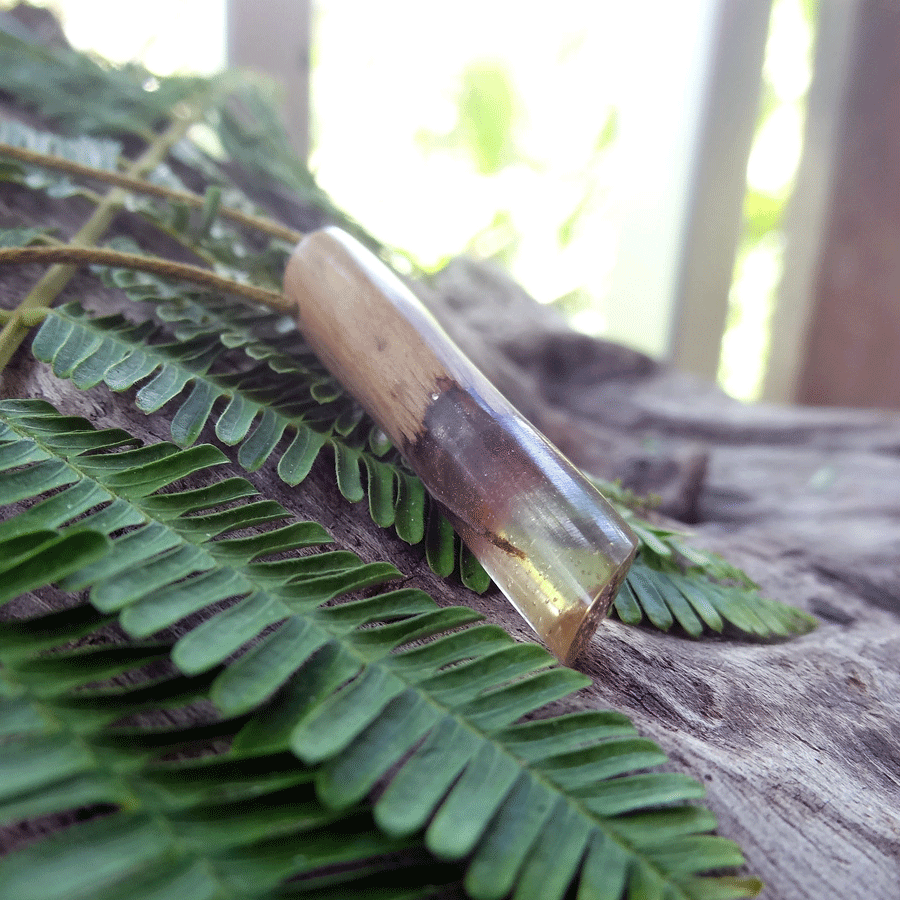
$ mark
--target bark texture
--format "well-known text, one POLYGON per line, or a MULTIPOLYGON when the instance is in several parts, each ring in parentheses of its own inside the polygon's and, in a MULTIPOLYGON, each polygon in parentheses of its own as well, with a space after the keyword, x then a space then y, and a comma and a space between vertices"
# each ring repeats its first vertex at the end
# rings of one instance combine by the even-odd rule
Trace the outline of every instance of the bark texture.
MULTIPOLYGON (((581 666, 596 680, 579 702, 588 707, 611 706, 624 711, 671 755, 673 762, 703 780, 724 833, 741 843, 770 900, 900 896, 900 739, 900 417, 894 413, 743 405, 714 388, 622 347, 576 335, 550 310, 537 305, 499 272, 458 260, 436 278, 433 307, 450 331, 523 411, 584 468, 663 498, 663 510, 690 523, 698 544, 718 551, 748 571, 769 596, 802 607, 820 618, 820 627, 808 636, 778 644, 686 639, 611 622, 601 628, 581 666)), ((514 624, 504 610, 497 609, 506 624, 514 624)))

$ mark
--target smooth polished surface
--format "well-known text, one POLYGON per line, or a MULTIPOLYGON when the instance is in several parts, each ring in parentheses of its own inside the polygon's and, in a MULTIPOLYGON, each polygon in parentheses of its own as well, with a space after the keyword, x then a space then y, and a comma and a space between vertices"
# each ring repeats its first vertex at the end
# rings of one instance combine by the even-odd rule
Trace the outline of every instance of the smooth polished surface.
POLYGON ((559 659, 569 664, 582 652, 609 607, 635 553, 636 542, 626 523, 580 472, 540 435, 465 357, 411 291, 372 254, 340 229, 330 228, 310 234, 298 245, 286 269, 285 295, 296 304, 299 328, 320 359, 386 432, 448 516, 457 531, 516 609, 559 659))

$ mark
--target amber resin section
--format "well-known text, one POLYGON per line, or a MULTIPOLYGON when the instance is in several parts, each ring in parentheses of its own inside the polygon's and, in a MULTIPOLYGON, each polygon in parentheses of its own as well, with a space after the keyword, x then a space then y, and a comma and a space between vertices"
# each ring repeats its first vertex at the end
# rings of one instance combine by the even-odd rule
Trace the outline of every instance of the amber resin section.
POLYGON ((610 605, 635 553, 636 540, 625 522, 596 489, 560 452, 532 427, 461 352, 412 292, 370 252, 340 229, 330 228, 309 235, 295 249, 285 275, 285 294, 296 303, 299 328, 321 360, 388 434, 503 593, 560 661, 571 663, 582 652, 610 605))
POLYGON ((454 527, 516 609, 559 659, 570 664, 580 653, 607 611, 633 559, 636 543, 628 526, 586 478, 498 395, 488 404, 485 399, 454 384, 441 391, 426 412, 423 432, 415 444, 404 448, 404 455, 445 510, 454 527))

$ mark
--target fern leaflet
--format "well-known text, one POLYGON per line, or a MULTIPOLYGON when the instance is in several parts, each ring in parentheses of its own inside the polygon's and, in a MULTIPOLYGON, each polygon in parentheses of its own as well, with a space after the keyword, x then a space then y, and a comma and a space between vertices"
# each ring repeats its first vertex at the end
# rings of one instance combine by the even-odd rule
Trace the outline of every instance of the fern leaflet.
MULTIPOLYGON (((361 898, 391 887, 383 896, 428 898, 460 877, 457 869, 421 870, 428 858, 415 840, 382 837, 373 826, 370 810, 365 805, 335 813, 317 801, 312 786, 313 772, 285 753, 243 753, 226 747, 245 720, 225 720, 207 715, 199 724, 178 724, 203 709, 215 672, 190 679, 165 666, 169 644, 121 643, 109 637, 110 618, 85 605, 36 618, 0 624, 0 821, 6 823, 88 807, 94 816, 6 859, 0 870, 0 894, 31 900, 172 897, 249 899, 283 897, 278 888, 287 878, 301 878, 298 886, 322 896, 361 898), (152 714, 170 724, 138 727, 116 722, 152 714), (78 636, 92 643, 74 650, 62 646, 78 636), (109 682, 126 676, 128 684, 109 682)), ((55 556, 44 552, 42 561, 51 565, 55 556)))
MULTIPOLYGON (((135 399, 143 412, 153 412, 191 388, 171 418, 172 437, 182 445, 195 441, 221 399, 227 401, 216 421, 216 435, 226 444, 239 445, 238 460, 247 470, 256 470, 273 454, 286 433, 294 435, 279 457, 278 475, 290 485, 303 481, 323 446, 334 451, 336 482, 346 499, 356 502, 368 495, 372 519, 382 527, 394 526, 399 536, 412 544, 424 539, 429 566, 444 578, 458 571, 466 585, 483 592, 490 583, 482 567, 454 537, 452 529, 433 504, 424 504, 424 487, 395 452, 384 444, 379 431, 330 377, 291 332, 278 334, 278 317, 269 313, 253 318, 244 306, 197 293, 179 301, 153 276, 116 270, 108 278, 135 299, 161 301, 162 318, 174 327, 174 343, 151 343, 164 332, 144 324, 135 328, 122 317, 91 318, 76 302, 50 313, 32 345, 35 356, 53 365, 54 373, 85 389, 103 381, 116 391, 144 382, 135 399), (243 371, 215 374, 212 365, 226 363, 243 371)), ((691 549, 674 532, 651 525, 620 504, 641 542, 639 555, 614 603, 615 612, 628 625, 647 620, 655 627, 668 631, 676 622, 689 636, 698 637, 706 630, 722 632, 726 626, 757 638, 785 637, 810 630, 816 622, 806 613, 762 596, 743 574, 691 549), (722 585, 723 578, 740 583, 722 585), (681 560, 695 564, 686 570, 681 560)))
MULTIPOLYGON (((474 898, 501 896, 515 884, 522 897, 561 898, 573 878, 587 897, 620 871, 623 887, 656 882, 675 898, 744 896, 756 889, 753 881, 701 876, 707 870, 741 863, 735 845, 708 836, 715 820, 687 802, 702 795, 700 784, 680 774, 646 771, 666 760, 656 745, 637 736, 627 718, 615 713, 591 712, 520 724, 520 719, 585 684, 584 677, 557 665, 539 646, 515 644, 500 628, 473 624, 479 616, 464 608, 439 608, 423 592, 404 589, 323 606, 352 589, 382 582, 397 572, 385 563, 364 564, 343 550, 298 557, 296 551, 329 540, 317 524, 297 523, 262 528, 290 517, 278 505, 259 499, 244 480, 231 478, 187 490, 169 489, 188 474, 199 475, 223 460, 220 452, 204 444, 184 450, 168 443, 137 448, 124 432, 93 431, 85 420, 60 416, 40 400, 0 402, 0 451, 5 467, 0 503, 28 500, 30 505, 0 525, 0 539, 22 547, 82 533, 112 541, 108 552, 59 578, 66 590, 87 590, 99 616, 116 615, 131 640, 124 648, 85 657, 77 668, 90 682, 148 664, 170 650, 140 642, 177 622, 184 632, 171 649, 171 657, 188 679, 207 679, 209 696, 225 719, 210 726, 189 726, 207 739, 241 723, 231 750, 243 756, 292 753, 307 767, 319 801, 337 814, 354 810, 381 780, 388 785, 372 810, 383 833, 403 842, 425 829, 425 845, 442 859, 467 860, 466 886, 474 898), (184 618, 203 609, 207 617, 199 623, 184 618), (524 826, 532 840, 511 840, 524 826), (233 531, 248 528, 254 533, 234 538, 233 531), (672 860, 671 842, 684 851, 672 860)), ((63 657, 37 666, 50 694, 57 682, 71 688, 63 657)), ((168 738, 140 732, 129 737, 133 748, 168 746, 168 738)), ((141 818, 134 845, 157 840, 141 818)))

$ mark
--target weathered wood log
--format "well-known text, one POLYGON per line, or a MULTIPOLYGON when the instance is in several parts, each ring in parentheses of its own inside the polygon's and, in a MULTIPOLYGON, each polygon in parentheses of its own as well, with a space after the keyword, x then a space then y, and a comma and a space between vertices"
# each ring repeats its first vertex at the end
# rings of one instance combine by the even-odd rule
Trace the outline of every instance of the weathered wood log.
POLYGON ((900 897, 900 621, 900 417, 891 413, 743 405, 707 385, 623 348, 573 334, 551 310, 539 307, 504 276, 483 266, 459 260, 435 278, 432 308, 458 341, 521 408, 581 465, 607 477, 619 477, 634 490, 660 492, 667 511, 689 511, 698 544, 717 550, 746 569, 770 596, 805 608, 820 617, 820 628, 801 638, 772 646, 719 640, 688 641, 610 622, 597 634, 584 666, 595 680, 583 703, 623 709, 673 756, 707 783, 709 801, 729 834, 746 849, 751 868, 768 883, 763 896, 772 900, 842 896, 900 897))

